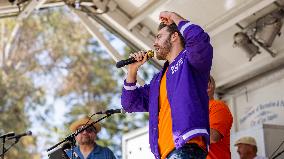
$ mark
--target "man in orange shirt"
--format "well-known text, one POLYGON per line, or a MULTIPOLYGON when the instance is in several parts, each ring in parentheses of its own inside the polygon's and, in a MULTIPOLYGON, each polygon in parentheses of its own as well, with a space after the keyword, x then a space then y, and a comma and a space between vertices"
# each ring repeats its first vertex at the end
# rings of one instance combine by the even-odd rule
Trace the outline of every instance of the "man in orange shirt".
POLYGON ((232 126, 233 119, 230 111, 228 107, 223 101, 217 100, 214 99, 215 83, 215 82, 212 76, 211 75, 209 81, 208 86, 208 90, 207 90, 209 98, 209 109, 210 131, 210 141, 209 152, 207 158, 208 159, 231 159, 230 144, 230 130, 232 126))

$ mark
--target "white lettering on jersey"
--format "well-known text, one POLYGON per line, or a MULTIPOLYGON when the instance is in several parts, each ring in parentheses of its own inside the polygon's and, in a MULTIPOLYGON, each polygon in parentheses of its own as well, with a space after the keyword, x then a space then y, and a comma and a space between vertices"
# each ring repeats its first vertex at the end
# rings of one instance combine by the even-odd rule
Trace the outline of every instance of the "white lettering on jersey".
POLYGON ((171 67, 172 74, 173 74, 178 71, 180 67, 183 63, 183 58, 180 58, 176 64, 172 66, 171 67))

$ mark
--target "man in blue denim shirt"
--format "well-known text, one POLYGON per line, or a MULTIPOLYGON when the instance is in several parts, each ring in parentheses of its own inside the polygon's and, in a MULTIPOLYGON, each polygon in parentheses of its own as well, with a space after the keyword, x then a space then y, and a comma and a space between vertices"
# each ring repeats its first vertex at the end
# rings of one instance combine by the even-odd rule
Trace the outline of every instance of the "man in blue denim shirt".
MULTIPOLYGON (((75 157, 75 159, 115 159, 115 157, 113 153, 109 148, 100 146, 96 144, 96 137, 97 133, 101 130, 101 126, 98 122, 91 127, 88 128, 82 132, 78 134, 75 138, 78 144, 74 149, 73 157, 75 157)), ((85 125, 88 121, 88 123, 92 123, 93 121, 90 117, 86 117, 76 121, 71 124, 70 129, 73 132, 85 125)), ((72 158, 71 150, 70 149, 67 153, 68 157, 72 158)))
POLYGON ((183 18, 174 12, 165 11, 160 13, 160 19, 161 23, 154 44, 156 56, 159 60, 167 60, 163 68, 159 73, 155 74, 150 83, 140 87, 136 87, 136 78, 139 67, 145 63, 147 59, 147 55, 142 51, 129 55, 139 62, 128 65, 128 71, 122 92, 121 102, 124 109, 128 112, 149 112, 149 136, 150 148, 156 159, 164 158, 171 159, 205 159, 210 140, 208 100, 207 88, 213 55, 213 49, 210 43, 210 37, 201 27, 183 18))

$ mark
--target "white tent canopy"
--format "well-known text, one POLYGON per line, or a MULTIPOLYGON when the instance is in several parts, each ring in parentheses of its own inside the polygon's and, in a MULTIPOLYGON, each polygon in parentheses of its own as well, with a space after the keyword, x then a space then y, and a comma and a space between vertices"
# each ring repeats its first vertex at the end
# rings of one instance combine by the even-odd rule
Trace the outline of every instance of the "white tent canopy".
MULTIPOLYGON (((234 34, 241 31, 240 26, 245 28, 250 24, 255 22, 256 20, 273 11, 280 8, 284 1, 268 0, 197 0, 104 0, 67 0, 63 1, 55 0, 17 0, 12 4, 8 1, 0 1, 0 18, 12 16, 17 16, 19 21, 24 20, 33 11, 39 8, 43 8, 66 5, 66 2, 72 8, 92 34, 105 46, 113 58, 117 61, 122 58, 117 51, 109 45, 107 43, 99 31, 96 31, 98 27, 104 27, 117 35, 133 48, 137 50, 142 49, 151 49, 157 27, 159 23, 158 18, 160 11, 167 10, 176 12, 193 22, 200 25, 210 34, 214 50, 214 55, 212 73, 216 80, 217 86, 220 92, 224 92, 234 86, 238 84, 284 65, 284 47, 282 44, 284 41, 283 36, 277 37, 270 48, 264 48, 260 47, 261 54, 256 55, 250 62, 244 51, 237 47, 233 47, 234 39, 234 34), (277 55, 273 58, 268 52, 272 51, 277 55), (20 12, 16 3, 22 2, 20 5, 21 10, 20 12), (77 13, 81 8, 86 14, 81 12, 77 13)), ((161 67, 162 63, 154 60, 155 67, 161 67)))

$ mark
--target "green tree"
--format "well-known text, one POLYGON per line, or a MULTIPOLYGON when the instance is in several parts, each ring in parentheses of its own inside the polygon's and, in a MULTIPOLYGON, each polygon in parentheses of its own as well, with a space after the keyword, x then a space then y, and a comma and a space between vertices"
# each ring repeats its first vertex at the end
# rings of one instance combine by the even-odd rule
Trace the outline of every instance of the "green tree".
MULTIPOLYGON (((0 111, 1 115, 0 127, 2 132, 14 131, 23 132, 29 128, 36 122, 47 131, 39 136, 54 138, 54 133, 63 137, 68 134, 67 128, 70 123, 81 115, 89 115, 98 111, 108 109, 113 102, 118 105, 121 88, 118 84, 117 78, 121 78, 121 72, 114 68, 114 62, 80 23, 78 19, 65 7, 59 7, 57 8, 47 9, 36 12, 24 21, 11 43, 11 50, 2 60, 2 66, 0 70, 0 92, 2 96, 0 100, 1 106, 0 111), (70 111, 66 115, 65 130, 61 130, 50 121, 46 120, 52 117, 54 113, 52 107, 46 104, 46 96, 53 96, 54 99, 59 99, 64 100, 66 105, 70 111)), ((116 152, 120 152, 121 146, 121 135, 131 130, 144 125, 147 118, 147 114, 141 115, 115 115, 101 122, 106 129, 107 135, 100 137, 99 143, 107 146, 111 146, 116 152)), ((38 158, 37 142, 35 138, 26 138, 8 153, 9 158, 31 158, 31 154, 38 158)), ((15 24, 14 19, 6 19, 4 24, 7 24, 5 34, 10 34, 15 24)), ((105 31, 106 36, 111 40, 116 37, 105 31)), ((54 144, 54 141, 48 141, 44 145, 54 144)), ((6 45, 1 45, 3 51, 6 45)), ((131 49, 127 48, 126 55, 131 49)), ((122 154, 118 153, 118 157, 122 154)))

